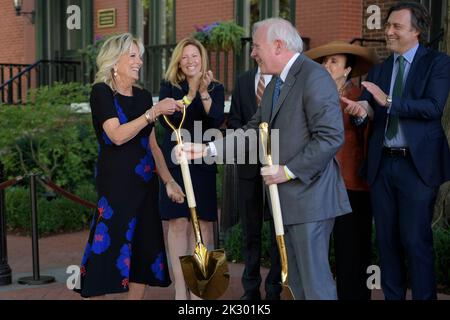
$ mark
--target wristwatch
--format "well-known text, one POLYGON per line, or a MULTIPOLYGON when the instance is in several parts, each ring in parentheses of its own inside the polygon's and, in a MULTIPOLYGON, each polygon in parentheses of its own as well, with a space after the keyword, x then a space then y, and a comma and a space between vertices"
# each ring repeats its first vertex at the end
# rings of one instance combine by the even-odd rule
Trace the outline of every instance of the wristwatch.
POLYGON ((205 96, 206 97, 201 96, 201 100, 203 101, 207 101, 211 99, 210 95, 209 94, 205 96))
POLYGON ((389 107, 391 106, 392 102, 392 97, 388 95, 386 98, 385 108, 386 107, 390 108, 389 107))

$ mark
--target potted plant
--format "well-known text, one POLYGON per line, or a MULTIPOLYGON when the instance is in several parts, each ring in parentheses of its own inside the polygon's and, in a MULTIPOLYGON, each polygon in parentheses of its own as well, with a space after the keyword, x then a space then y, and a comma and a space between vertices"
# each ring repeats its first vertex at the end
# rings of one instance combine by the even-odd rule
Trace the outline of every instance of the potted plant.
POLYGON ((216 22, 209 24, 201 26, 195 26, 196 31, 193 35, 193 37, 201 42, 208 50, 217 51, 222 51, 227 52, 233 50, 237 53, 241 47, 241 39, 244 35, 244 29, 232 21, 227 21, 225 22, 216 22))

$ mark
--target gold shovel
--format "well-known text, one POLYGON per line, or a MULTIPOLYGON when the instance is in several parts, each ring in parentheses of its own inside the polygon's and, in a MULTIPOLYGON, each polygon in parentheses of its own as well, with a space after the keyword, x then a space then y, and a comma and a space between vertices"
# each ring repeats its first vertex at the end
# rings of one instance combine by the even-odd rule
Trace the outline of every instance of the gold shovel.
MULTIPOLYGON (((283 290, 281 294, 282 298, 293 301, 294 297, 292 290, 288 285, 288 270, 287 255, 284 238, 284 228, 277 184, 273 184, 269 186, 270 199, 272 210, 274 225, 281 263, 281 282, 283 290)), ((266 165, 272 166, 273 162, 270 150, 270 143, 269 128, 268 123, 264 122, 259 125, 260 130, 259 130, 261 142, 263 149, 266 165)))
MULTIPOLYGON (((218 299, 227 290, 229 283, 229 272, 225 253, 223 249, 214 250, 209 252, 203 243, 198 219, 196 211, 196 205, 192 183, 189 168, 185 154, 182 151, 179 159, 185 190, 187 201, 191 216, 191 221, 194 231, 196 244, 193 255, 180 256, 181 266, 186 284, 192 293, 204 299, 211 300, 218 299)), ((186 113, 186 106, 184 106, 182 119, 177 129, 164 114, 165 121, 175 133, 178 147, 182 149, 181 127, 184 121, 186 113)))

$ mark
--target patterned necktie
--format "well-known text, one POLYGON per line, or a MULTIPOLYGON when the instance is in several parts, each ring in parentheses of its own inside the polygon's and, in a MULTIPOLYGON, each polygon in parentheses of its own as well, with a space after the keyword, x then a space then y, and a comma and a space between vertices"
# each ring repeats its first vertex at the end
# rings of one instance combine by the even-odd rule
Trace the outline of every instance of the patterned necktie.
POLYGON ((272 109, 272 115, 274 111, 278 100, 283 82, 281 79, 282 78, 277 77, 276 79, 274 93, 273 92, 272 109))
MULTIPOLYGON (((397 59, 399 65, 398 70, 395 81, 393 92, 393 98, 396 97, 400 98, 402 96, 403 88, 404 65, 404 57, 400 55, 397 59)), ((398 131, 399 117, 395 115, 390 114, 388 120, 388 124, 386 132, 386 138, 390 140, 395 137, 398 131)))
POLYGON ((265 80, 263 75, 261 74, 259 78, 258 85, 257 83, 256 98, 256 102, 258 107, 260 106, 262 98, 265 88, 265 80))

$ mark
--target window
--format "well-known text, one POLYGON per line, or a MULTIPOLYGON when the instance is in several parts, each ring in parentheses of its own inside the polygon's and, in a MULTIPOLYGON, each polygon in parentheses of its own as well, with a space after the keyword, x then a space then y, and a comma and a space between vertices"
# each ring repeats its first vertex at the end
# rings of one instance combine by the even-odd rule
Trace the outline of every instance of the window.
POLYGON ((427 0, 415 0, 425 6, 428 10, 430 14, 432 19, 430 28, 428 36, 428 41, 431 47, 435 49, 439 49, 439 47, 442 43, 444 38, 444 24, 446 19, 448 0, 437 1, 427 0))

